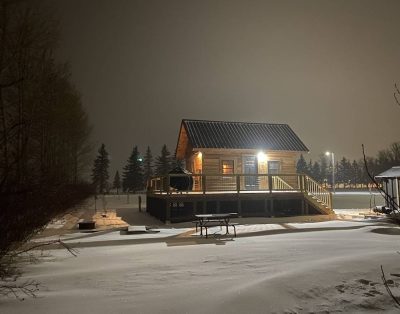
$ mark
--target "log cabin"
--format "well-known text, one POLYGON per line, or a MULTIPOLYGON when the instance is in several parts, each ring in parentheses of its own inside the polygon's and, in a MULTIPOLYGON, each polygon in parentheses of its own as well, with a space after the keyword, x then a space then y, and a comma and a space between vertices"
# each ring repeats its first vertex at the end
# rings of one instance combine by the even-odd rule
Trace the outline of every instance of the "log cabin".
POLYGON ((309 176, 296 173, 296 161, 301 153, 307 153, 308 149, 292 129, 286 124, 193 120, 183 119, 180 126, 175 154, 177 159, 183 161, 187 172, 186 174, 170 174, 164 177, 152 178, 147 196, 147 209, 149 213, 164 221, 171 222, 189 220, 197 213, 211 213, 238 212, 240 216, 283 216, 313 214, 332 214, 331 194, 309 176), (175 190, 170 182, 178 177, 189 179, 186 189, 175 190))

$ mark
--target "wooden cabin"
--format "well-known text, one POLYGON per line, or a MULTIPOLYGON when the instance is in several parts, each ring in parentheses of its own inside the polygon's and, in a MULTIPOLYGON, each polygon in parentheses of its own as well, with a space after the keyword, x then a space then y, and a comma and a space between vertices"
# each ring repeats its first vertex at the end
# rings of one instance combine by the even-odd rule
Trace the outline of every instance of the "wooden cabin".
POLYGON ((332 198, 329 192, 307 175, 296 173, 296 163, 300 153, 309 152, 307 147, 287 124, 254 123, 196 120, 183 119, 181 123, 176 150, 176 158, 183 161, 188 172, 184 173, 171 173, 165 176, 155 177, 150 180, 147 196, 147 212, 163 221, 174 222, 191 220, 196 213, 216 213, 237 212, 241 217, 258 216, 276 217, 281 216, 319 214, 332 214, 332 198))
MULTIPOLYGON (((184 119, 181 123, 176 150, 176 158, 185 161, 186 169, 194 174, 223 175, 244 174, 241 184, 242 188, 254 189, 260 186, 268 186, 267 180, 256 180, 256 174, 296 174, 296 162, 300 153, 308 152, 308 148, 304 144, 287 124, 277 124, 196 120, 188 120, 184 119)), ((214 185, 229 185, 228 177, 219 179, 215 176, 214 185)), ((200 189, 200 180, 194 180, 194 190, 200 189)), ((234 177, 230 185, 235 185, 234 177)), ((213 185, 209 184, 209 188, 213 189, 213 185)))

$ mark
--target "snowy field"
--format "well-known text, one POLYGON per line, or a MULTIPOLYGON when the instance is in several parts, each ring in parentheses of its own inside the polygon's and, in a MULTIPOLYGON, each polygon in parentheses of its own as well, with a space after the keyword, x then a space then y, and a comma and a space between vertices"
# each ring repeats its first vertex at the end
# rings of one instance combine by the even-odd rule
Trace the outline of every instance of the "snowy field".
MULTIPOLYGON (((358 222, 330 221, 317 223, 291 224, 287 226, 289 233, 273 234, 277 226, 265 231, 265 235, 233 238, 211 237, 207 240, 191 235, 179 237, 177 232, 170 231, 170 237, 149 238, 149 243, 109 241, 122 235, 108 233, 92 236, 90 241, 82 241, 78 257, 73 257, 63 250, 53 250, 38 263, 27 267, 23 279, 33 279, 42 283, 36 299, 29 298, 21 302, 14 299, 0 299, 0 313, 170 313, 369 313, 394 313, 398 312, 385 290, 380 277, 380 265, 384 265, 388 278, 396 280, 390 273, 400 273, 399 238, 400 228, 377 221, 358 222)), ((393 291, 399 295, 400 290, 393 286, 393 291)))
MULTIPOLYGON (((364 219, 358 212, 365 212, 374 197, 379 203, 379 196, 366 193, 339 193, 334 194, 335 212, 341 216, 352 216, 353 220, 336 220, 313 222, 289 218, 285 221, 251 218, 240 220, 241 224, 237 226, 237 239, 224 235, 224 228, 209 228, 209 239, 201 238, 190 224, 164 225, 137 209, 137 196, 124 197, 108 196, 104 203, 107 208, 119 209, 120 213, 130 221, 153 226, 152 233, 126 235, 121 231, 107 230, 95 233, 68 233, 61 236, 64 241, 79 251, 78 257, 71 256, 64 250, 46 250, 37 263, 26 266, 21 280, 37 280, 41 285, 36 298, 26 298, 23 302, 10 298, 0 298, 0 313, 28 313, 32 314, 51 313, 172 313, 373 313, 399 313, 381 281, 380 264, 385 268, 387 279, 393 279, 392 289, 396 296, 400 296, 400 278, 392 275, 400 274, 400 259, 399 250, 400 228, 389 224, 381 219, 364 219)), ((53 236, 35 240, 44 241, 60 238, 53 236)))

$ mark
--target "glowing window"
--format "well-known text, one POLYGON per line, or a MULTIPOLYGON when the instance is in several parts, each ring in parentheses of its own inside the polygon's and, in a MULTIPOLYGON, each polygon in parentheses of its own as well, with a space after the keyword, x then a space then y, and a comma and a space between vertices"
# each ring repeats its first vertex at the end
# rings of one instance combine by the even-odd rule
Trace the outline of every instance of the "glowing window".
POLYGON ((222 160, 222 174, 234 174, 234 161, 232 160, 222 160))

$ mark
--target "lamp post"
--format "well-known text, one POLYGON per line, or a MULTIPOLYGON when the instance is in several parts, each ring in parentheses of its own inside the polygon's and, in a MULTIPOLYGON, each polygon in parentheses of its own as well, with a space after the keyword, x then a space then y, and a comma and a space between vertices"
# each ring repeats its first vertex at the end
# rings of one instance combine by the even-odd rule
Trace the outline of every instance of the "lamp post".
POLYGON ((332 183, 333 193, 335 193, 335 162, 334 153, 329 151, 324 154, 327 156, 331 156, 332 160, 332 183))

